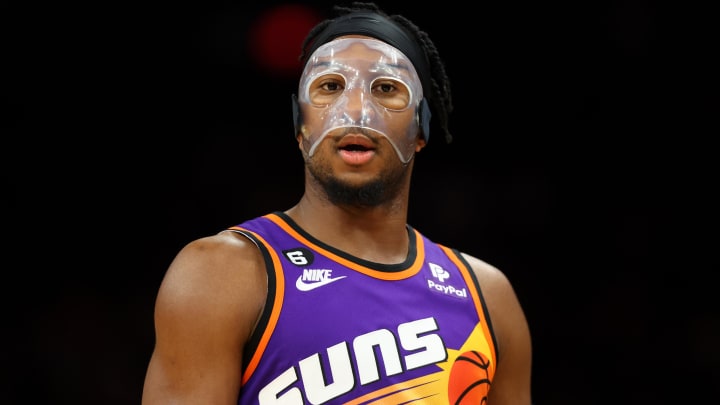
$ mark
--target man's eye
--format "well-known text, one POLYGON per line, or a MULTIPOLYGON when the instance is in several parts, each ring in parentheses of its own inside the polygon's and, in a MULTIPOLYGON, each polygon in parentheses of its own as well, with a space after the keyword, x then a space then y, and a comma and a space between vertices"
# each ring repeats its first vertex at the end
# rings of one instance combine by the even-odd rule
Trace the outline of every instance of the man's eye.
POLYGON ((335 82, 326 82, 328 83, 323 83, 321 86, 322 89, 326 91, 336 91, 341 89, 341 85, 339 83, 335 82))
POLYGON ((376 89, 379 91, 383 93, 386 93, 391 92, 397 88, 392 84, 390 83, 382 83, 378 85, 377 84, 376 89))

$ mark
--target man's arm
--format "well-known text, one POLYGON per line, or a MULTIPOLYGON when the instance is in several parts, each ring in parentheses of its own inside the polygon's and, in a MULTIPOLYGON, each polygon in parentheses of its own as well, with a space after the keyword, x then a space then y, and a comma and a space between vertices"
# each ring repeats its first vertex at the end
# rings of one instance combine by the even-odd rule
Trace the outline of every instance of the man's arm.
POLYGON ((180 251, 171 264, 162 282, 156 299, 154 316, 156 341, 147 371, 142 398, 142 405, 164 404, 237 404, 241 381, 242 350, 262 310, 267 292, 267 280, 263 259, 257 247, 249 240, 231 233, 222 233, 191 242, 180 251))
POLYGON ((509 280, 500 270, 474 257, 464 255, 468 262, 473 268, 478 279, 487 305, 491 323, 497 340, 498 363, 489 394, 488 405, 531 405, 531 381, 532 349, 530 332, 524 312, 509 280))

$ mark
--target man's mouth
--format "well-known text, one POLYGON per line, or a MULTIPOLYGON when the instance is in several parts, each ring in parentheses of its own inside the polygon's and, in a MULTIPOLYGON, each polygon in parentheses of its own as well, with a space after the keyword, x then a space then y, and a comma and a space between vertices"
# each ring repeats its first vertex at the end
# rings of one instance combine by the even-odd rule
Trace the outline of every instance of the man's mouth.
POLYGON ((374 150, 376 146, 373 140, 364 135, 354 134, 354 133, 343 136, 340 140, 338 144, 338 148, 344 150, 354 152, 361 152, 365 151, 374 150))

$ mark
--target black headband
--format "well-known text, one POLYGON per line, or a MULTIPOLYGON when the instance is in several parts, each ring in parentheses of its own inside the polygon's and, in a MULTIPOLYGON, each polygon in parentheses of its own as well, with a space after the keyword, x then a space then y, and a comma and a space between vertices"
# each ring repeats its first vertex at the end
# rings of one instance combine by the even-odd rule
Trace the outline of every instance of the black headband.
POLYGON ((322 45, 344 35, 364 35, 378 39, 396 48, 409 58, 417 72, 426 98, 430 96, 431 89, 430 84, 430 70, 427 58, 423 50, 418 46, 417 41, 412 38, 405 29, 392 20, 373 12, 358 11, 335 18, 318 34, 305 51, 303 64, 305 64, 314 51, 322 45))

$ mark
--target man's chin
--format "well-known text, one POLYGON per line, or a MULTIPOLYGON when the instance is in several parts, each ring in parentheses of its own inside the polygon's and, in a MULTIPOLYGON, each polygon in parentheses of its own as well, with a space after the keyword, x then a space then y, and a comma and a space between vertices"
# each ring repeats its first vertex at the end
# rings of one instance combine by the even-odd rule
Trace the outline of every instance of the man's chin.
POLYGON ((383 182, 380 180, 371 181, 366 178, 363 180, 356 178, 354 179, 334 179, 323 184, 326 193, 329 199, 335 204, 342 205, 375 206, 382 204, 386 199, 385 192, 386 188, 383 182))

